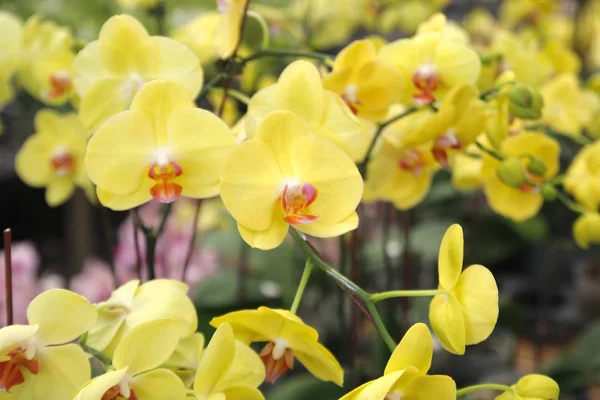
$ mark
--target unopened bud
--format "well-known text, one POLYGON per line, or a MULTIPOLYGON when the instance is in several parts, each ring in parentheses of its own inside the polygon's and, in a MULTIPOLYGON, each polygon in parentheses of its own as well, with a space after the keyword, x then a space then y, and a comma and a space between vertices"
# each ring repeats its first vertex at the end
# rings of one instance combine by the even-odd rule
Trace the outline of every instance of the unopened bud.
POLYGON ((556 199, 557 195, 557 190, 553 185, 549 184, 545 184, 541 186, 540 194, 541 193, 543 197, 546 201, 552 201, 556 199))
POLYGON ((510 101, 509 106, 509 110, 512 115, 522 119, 538 119, 542 116, 543 100, 542 96, 536 91, 524 85, 516 84, 507 94, 510 101))
POLYGON ((527 165, 527 171, 534 175, 539 176, 544 176, 546 173, 546 165, 544 161, 540 158, 536 156, 531 156, 527 165))
POLYGON ((508 157, 499 164, 497 168, 497 175, 501 181, 511 187, 518 188, 526 182, 526 172, 523 164, 519 158, 515 157, 508 157))

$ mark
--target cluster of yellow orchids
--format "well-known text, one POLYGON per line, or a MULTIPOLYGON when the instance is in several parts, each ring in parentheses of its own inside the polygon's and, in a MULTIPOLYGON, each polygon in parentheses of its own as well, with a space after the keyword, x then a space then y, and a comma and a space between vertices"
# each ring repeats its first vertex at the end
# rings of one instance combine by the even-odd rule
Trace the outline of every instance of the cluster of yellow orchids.
MULTIPOLYGON (((291 235, 307 257, 306 280, 313 267, 324 270, 356 298, 369 313, 392 354, 382 376, 348 392, 343 400, 455 399, 473 388, 458 389, 450 376, 429 375, 435 339, 446 351, 459 355, 490 336, 498 320, 498 288, 491 272, 480 264, 463 268, 463 229, 456 224, 449 227, 440 245, 437 289, 368 293, 339 273, 317 253, 307 237, 334 238, 358 229, 360 203, 389 202, 401 211, 416 207, 427 197, 437 172, 447 171, 457 191, 482 190, 492 211, 518 223, 536 216, 546 201, 560 201, 578 215, 572 228, 576 243, 585 248, 600 241, 600 75, 593 75, 583 86, 578 79, 583 64, 572 46, 573 35, 550 2, 505 0, 498 20, 484 10, 471 11, 461 26, 437 12, 447 1, 410 1, 374 11, 372 1, 342 0, 348 7, 318 0, 292 2, 291 14, 302 12, 303 4, 315 10, 306 22, 315 29, 315 42, 324 46, 344 43, 356 27, 376 29, 378 12, 383 20, 380 34, 401 26, 412 35, 389 43, 380 35, 352 41, 334 57, 319 53, 262 48, 254 51, 243 44, 245 24, 251 17, 278 30, 297 29, 281 15, 249 0, 217 0, 216 8, 167 35, 151 35, 141 22, 123 13, 106 20, 96 40, 81 44, 77 52, 70 30, 35 16, 23 23, 13 14, 0 12, 0 106, 7 105, 15 95, 15 84, 46 105, 71 104, 75 112, 38 111, 34 131, 16 155, 15 168, 23 183, 44 189, 49 206, 61 205, 80 187, 91 200, 113 210, 132 210, 148 202, 171 203, 181 198, 204 199, 219 196, 247 245, 266 251, 278 247, 291 235), (390 298, 431 295, 428 325, 416 322, 402 338, 392 338, 378 317, 376 303, 390 298), (255 61, 270 56, 295 57, 278 75, 256 71, 255 61), (560 165, 562 142, 579 147, 571 165, 560 165), (245 114, 238 119, 229 95, 244 103, 245 114), (516 30, 523 21, 535 21, 533 30, 516 30), (259 88, 249 97, 232 87, 259 88), (249 84, 246 75, 263 75, 260 84, 249 84), (204 77, 213 66, 221 68, 211 80, 204 77), (198 107, 205 100, 214 105, 214 112, 198 107), (411 12, 424 17, 416 23, 406 19, 411 12), (353 5, 360 13, 345 13, 353 5)), ((207 344, 197 329, 197 315, 184 283, 162 279, 124 283, 106 302, 94 304, 71 292, 55 288, 41 294, 28 306, 28 325, 10 325, 0 330, 0 400, 263 400, 262 383, 272 384, 299 363, 316 378, 344 386, 344 368, 319 339, 319 333, 296 314, 303 287, 290 309, 260 308, 230 312, 209 322, 217 330, 207 344)), ((549 376, 527 375, 511 386, 477 385, 501 391, 497 399, 558 400, 559 387, 549 376)), ((164 7, 161 1, 119 0, 124 7, 164 7)))

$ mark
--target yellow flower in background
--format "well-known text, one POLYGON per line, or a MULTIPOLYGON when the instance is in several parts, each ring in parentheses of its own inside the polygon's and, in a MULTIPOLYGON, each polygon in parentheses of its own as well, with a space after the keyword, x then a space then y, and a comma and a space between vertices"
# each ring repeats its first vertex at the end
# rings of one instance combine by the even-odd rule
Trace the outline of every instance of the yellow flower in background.
POLYGON ((167 1, 165 0, 116 0, 119 6, 123 7, 124 8, 150 8, 155 7, 162 2, 167 1))
POLYGON ((32 16, 25 23, 22 30, 20 55, 21 59, 21 64, 17 78, 19 83, 34 97, 44 103, 51 105, 58 105, 63 104, 71 98, 73 83, 73 61, 75 57, 73 49, 73 37, 69 28, 59 26, 52 21, 43 21, 37 16, 32 16))
POLYGON ((339 400, 393 400, 407 398, 417 400, 456 400, 456 385, 451 377, 443 375, 426 375, 431 365, 433 353, 433 341, 428 327, 422 323, 417 323, 409 329, 395 349, 388 362, 382 377, 364 384, 344 396, 339 400))
POLYGON ((214 59, 217 55, 217 49, 215 45, 215 39, 219 25, 220 15, 215 12, 207 12, 200 15, 185 25, 176 29, 172 34, 172 38, 187 46, 192 50, 199 60, 202 65, 214 59))
POLYGON ((400 29, 403 33, 412 34, 418 29, 419 24, 425 21, 437 11, 445 7, 449 0, 434 1, 422 0, 405 0, 401 2, 393 2, 385 7, 381 13, 379 29, 384 33, 388 34, 400 29))
POLYGON ((205 198, 217 196, 221 169, 235 144, 233 136, 223 121, 210 112, 195 107, 183 87, 171 81, 157 81, 146 84, 133 99, 130 110, 119 113, 105 123, 90 139, 85 160, 90 179, 97 185, 97 193, 100 201, 104 206, 117 210, 129 209, 145 203, 152 199, 165 203, 171 202, 181 196, 192 198, 205 198))
POLYGON ((22 30, 21 22, 15 14, 1 11, 0 14, 0 110, 14 98, 14 92, 11 81, 13 75, 19 67, 19 55, 22 30))
POLYGON ((81 385, 91 378, 91 370, 88 358, 79 345, 70 343, 90 328, 97 317, 93 306, 83 297, 63 289, 52 289, 37 296, 29 305, 27 311, 28 325, 13 325, 0 329, 0 397, 9 400, 60 400, 69 399, 81 385))
POLYGON ((264 395, 256 388, 265 380, 265 368, 260 358, 248 345, 236 340, 231 325, 222 322, 218 327, 202 356, 198 366, 194 382, 194 393, 197 400, 211 399, 234 400, 264 400, 264 395))
POLYGON ((515 385, 511 386, 512 392, 507 391, 501 395, 496 397, 495 400, 558 400, 560 391, 558 384, 551 378, 543 375, 535 374, 529 374, 520 379, 515 385))
POLYGON ((438 265, 440 294, 436 295, 430 303, 429 317, 433 329, 442 346, 451 353, 462 355, 465 351, 465 346, 479 343, 487 339, 492 332, 496 324, 499 312, 498 299, 498 289, 492 273, 485 267, 481 265, 472 265, 463 270, 463 257, 464 245, 463 232, 460 225, 454 224, 446 231, 440 247, 438 265))
POLYGON ((421 127, 434 113, 428 110, 423 110, 403 118, 389 125, 382 133, 382 139, 374 150, 372 157, 367 166, 367 179, 365 183, 365 192, 364 201, 371 201, 380 199, 392 202, 396 208, 403 210, 409 209, 422 202, 430 189, 433 177, 440 167, 433 156, 431 143, 410 146, 406 145, 406 138, 421 127))
POLYGON ((599 163, 600 157, 600 140, 596 140, 593 144, 585 146, 579 151, 571 163, 567 171, 563 185, 566 191, 574 196, 577 201, 589 210, 596 211, 600 206, 600 167, 599 163))
POLYGON ((34 123, 36 132, 27 139, 16 155, 15 166, 18 177, 29 186, 46 188, 45 196, 47 204, 53 207, 62 204, 70 198, 77 186, 89 192, 93 190, 84 165, 84 157, 87 143, 88 133, 79 120, 76 114, 72 113, 61 115, 49 110, 41 110, 36 114, 34 123))
POLYGON ((244 11, 249 0, 217 0, 217 9, 220 16, 216 33, 216 47, 222 59, 230 57, 234 51, 241 39, 240 34, 241 26, 244 16, 244 11))
POLYGON ((439 111, 426 120, 423 125, 406 137, 405 142, 406 146, 412 146, 432 142, 432 153, 435 159, 444 167, 450 166, 453 155, 458 151, 464 150, 467 146, 474 142, 484 129, 485 118, 484 111, 484 104, 479 98, 479 94, 475 86, 467 84, 460 84, 450 90, 440 106, 439 111))
POLYGON ((538 185, 555 176, 558 171, 560 146, 556 141, 541 133, 526 132, 506 139, 502 144, 500 153, 506 156, 521 161, 512 165, 515 174, 522 175, 526 179, 513 187, 503 181, 498 175, 498 170, 500 163, 497 159, 487 154, 483 158, 482 174, 484 181, 484 189, 489 205, 494 212, 516 221, 524 221, 536 215, 543 204, 543 199, 538 185), (534 156, 538 164, 540 163, 544 165, 543 171, 535 171, 530 168, 532 161, 530 156, 534 156))
POLYGON ((175 40, 159 36, 149 36, 145 28, 134 18, 124 15, 112 16, 104 24, 100 32, 99 39, 91 42, 82 49, 75 58, 73 65, 76 75, 74 82, 75 89, 81 100, 79 111, 80 118, 86 127, 93 131, 97 130, 107 118, 117 113, 128 109, 136 93, 147 83, 154 80, 167 80, 181 84, 185 91, 185 97, 191 101, 199 92, 203 83, 203 72, 197 58, 190 49, 175 40))
POLYGON ((79 389, 72 400, 155 399, 184 400, 187 395, 183 384, 176 374, 166 368, 158 368, 174 351, 180 338, 180 329, 175 321, 167 319, 159 319, 144 323, 134 328, 126 334, 116 348, 112 361, 112 370, 94 378, 79 389))
POLYGON ((560 7, 558 0, 506 0, 501 3, 501 6, 499 12, 502 24, 509 27, 514 27, 526 19, 532 20, 534 21, 552 12, 560 7))
POLYGON ((161 368, 165 368, 170 370, 176 374, 182 381, 186 389, 192 387, 195 377, 204 349, 205 339, 202 333, 197 332, 180 340, 172 355, 161 365, 161 368))
MULTIPOLYGON (((456 189, 464 191, 473 190, 481 188, 483 184, 482 173, 482 159, 472 156, 475 155, 483 158, 483 155, 479 149, 475 144, 471 144, 466 150, 470 155, 463 153, 456 154, 453 160, 452 169, 452 184, 456 189)), ((480 137, 478 140, 482 143, 486 143, 485 137, 480 137)))
POLYGON ((404 81, 402 76, 393 66, 382 60, 377 59, 377 50, 374 43, 370 40, 360 40, 352 43, 342 50, 336 58, 332 72, 323 81, 324 88, 339 94, 355 115, 374 120, 382 120, 387 114, 390 106, 399 102, 402 96, 404 81))
POLYGON ((441 13, 436 13, 427 20, 420 24, 417 30, 417 35, 427 32, 436 32, 442 35, 444 39, 463 45, 468 45, 470 40, 467 32, 457 24, 452 21, 448 21, 445 15, 441 13))
POLYGON ((498 24, 493 14, 485 8, 480 7, 476 7, 467 13, 462 25, 471 38, 475 47, 479 49, 487 49, 498 26, 498 24))
MULTIPOLYGON (((187 294, 188 287, 179 281, 158 279, 140 285, 138 281, 131 281, 115 290, 107 301, 95 305, 98 312, 98 319, 88 333, 87 344, 91 347, 111 357, 124 336, 138 325, 157 319, 171 319, 177 322, 180 337, 187 337, 197 330, 197 315, 193 304, 187 294)), ((172 354, 168 353, 167 358, 172 354)))
POLYGON ((577 218, 573 226, 573 236, 578 246, 585 249, 589 248, 590 244, 600 244, 600 214, 597 212, 589 212, 577 218))
POLYGON ((541 88, 541 93, 544 99, 543 121, 559 133, 571 136, 577 136, 581 135, 582 128, 592 121, 597 104, 593 98, 593 94, 581 89, 577 77, 573 74, 568 74, 564 73, 554 78, 541 88))
POLYGON ((461 83, 476 84, 481 68, 481 62, 477 53, 467 46, 447 40, 439 32, 426 32, 409 39, 401 39, 384 46, 380 51, 380 57, 395 65, 407 80, 406 86, 411 89, 406 91, 405 103, 412 101, 418 105, 430 104, 444 95, 453 87, 461 83))
POLYGON ((237 147, 225 164, 221 176, 220 193, 226 208, 237 222, 241 236, 250 246, 266 250, 279 246, 284 240, 290 225, 297 230, 316 237, 335 237, 354 229, 359 225, 356 210, 362 194, 363 184, 357 168, 350 158, 334 145, 318 137, 309 134, 301 120, 289 111, 279 111, 271 114, 261 123, 254 138, 244 142, 237 147))
POLYGON ((230 324, 237 339, 247 343, 254 342, 269 342, 259 354, 266 368, 266 382, 273 383, 282 375, 294 366, 294 359, 298 360, 308 371, 321 380, 333 382, 339 386, 343 386, 343 369, 333 355, 322 345, 318 341, 318 332, 303 322, 299 317, 287 310, 273 309, 265 307, 260 307, 256 310, 247 310, 235 311, 212 319, 210 324, 215 327, 219 327, 225 324, 230 324))
POLYGON ((581 62, 578 55, 569 47, 555 39, 553 40, 549 40, 544 44, 543 51, 547 56, 551 62, 556 73, 560 74, 564 73, 579 74, 581 67, 581 62))
POLYGON ((290 111, 300 118, 310 132, 332 142, 346 152, 354 161, 358 161, 364 154, 370 143, 370 136, 365 135, 359 121, 353 114, 350 109, 336 93, 324 89, 319 72, 314 65, 306 61, 299 60, 288 65, 279 78, 277 83, 259 91, 252 98, 248 106, 248 112, 245 118, 245 130, 248 138, 253 138, 260 123, 272 112, 278 110, 285 110, 290 111))

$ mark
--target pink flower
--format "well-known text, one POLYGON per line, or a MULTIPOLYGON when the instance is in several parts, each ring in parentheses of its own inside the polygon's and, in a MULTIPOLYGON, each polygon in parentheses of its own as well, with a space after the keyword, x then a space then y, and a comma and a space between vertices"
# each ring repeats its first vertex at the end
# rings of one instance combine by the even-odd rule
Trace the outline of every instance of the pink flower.
POLYGON ((114 278, 110 267, 103 261, 96 259, 88 259, 85 263, 82 271, 71 279, 69 286, 71 290, 87 298, 90 302, 95 303, 101 302, 107 300, 110 296, 112 292, 116 287, 114 278))

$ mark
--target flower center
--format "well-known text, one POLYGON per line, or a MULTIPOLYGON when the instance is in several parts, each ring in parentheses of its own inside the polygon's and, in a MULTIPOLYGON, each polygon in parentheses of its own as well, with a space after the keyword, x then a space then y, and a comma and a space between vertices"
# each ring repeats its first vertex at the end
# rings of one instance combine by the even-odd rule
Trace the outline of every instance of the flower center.
POLYGON ((544 177, 540 175, 536 175, 526 171, 526 177, 528 182, 523 183, 519 188, 522 193, 537 194, 539 193, 539 187, 534 184, 539 184, 544 182, 544 177))
POLYGON ((69 152, 65 147, 58 147, 53 153, 51 160, 51 164, 57 175, 61 176, 65 176, 69 175, 72 171, 74 167, 74 160, 72 156, 69 152))
POLYGON ((123 381, 118 384, 112 387, 106 391, 101 400, 138 400, 138 398, 133 390, 129 389, 129 384, 125 381, 123 381))
POLYGON ((181 195, 182 187, 178 184, 173 182, 174 179, 182 175, 183 171, 179 165, 175 162, 170 160, 165 152, 159 152, 156 157, 156 161, 151 165, 148 171, 148 176, 157 183, 154 186, 150 188, 150 193, 155 200, 164 203, 169 203, 177 199, 181 195))
POLYGON ((57 99, 61 97, 67 93, 71 86, 71 78, 70 74, 66 71, 60 71, 55 73, 50 76, 50 82, 51 90, 46 94, 47 98, 52 99, 57 99))
POLYGON ((434 65, 428 63, 423 65, 413 74, 412 79, 414 86, 419 90, 418 94, 413 95, 413 98, 418 105, 424 105, 433 103, 435 100, 434 92, 438 89, 439 84, 439 80, 437 75, 437 71, 434 65))
POLYGON ((449 167, 448 152, 449 149, 459 149, 463 147, 460 141, 456 136, 455 130, 451 127, 444 135, 440 136, 435 140, 432 148, 432 152, 435 159, 444 167, 449 167))
POLYGON ((402 169, 406 171, 411 172, 415 177, 421 174, 426 166, 426 161, 422 152, 415 148, 407 150, 403 155, 398 161, 398 166, 402 169))
POLYGON ((402 392, 403 391, 397 390, 393 392, 388 394, 385 399, 386 400, 400 400, 404 397, 404 393, 402 392))
POLYGON ((351 84, 346 87, 344 91, 341 95, 342 100, 346 103, 355 116, 358 114, 358 110, 357 106, 361 103, 360 102, 357 96, 358 86, 351 84))
POLYGON ((12 387, 23 383, 25 379, 22 373, 21 367, 26 368, 32 375, 37 375, 39 371, 39 362, 35 360, 35 350, 33 347, 29 349, 28 348, 18 347, 8 354, 9 359, 6 361, 0 362, 0 392, 8 392, 12 387))
POLYGON ((294 358, 292 350, 288 347, 288 343, 282 339, 276 339, 265 346, 259 355, 265 366, 266 376, 265 381, 271 384, 274 384, 276 380, 289 370, 294 368, 294 358))
POLYGON ((302 184, 295 182, 287 182, 284 188, 281 197, 281 204, 285 214, 284 219, 287 222, 292 225, 302 225, 311 223, 316 221, 318 216, 311 215, 306 213, 306 209, 317 199, 317 190, 312 184, 306 183, 302 184))

